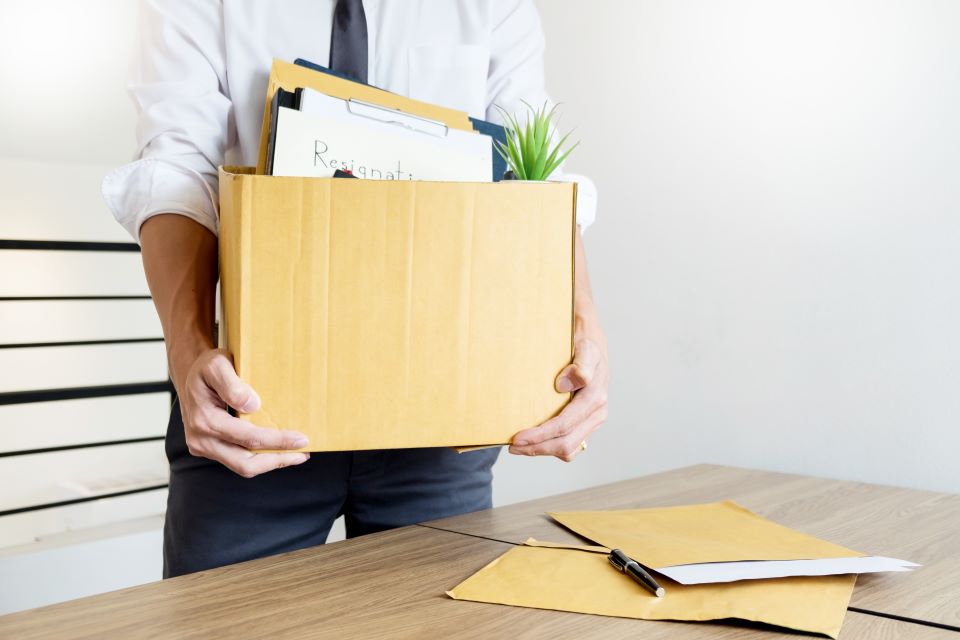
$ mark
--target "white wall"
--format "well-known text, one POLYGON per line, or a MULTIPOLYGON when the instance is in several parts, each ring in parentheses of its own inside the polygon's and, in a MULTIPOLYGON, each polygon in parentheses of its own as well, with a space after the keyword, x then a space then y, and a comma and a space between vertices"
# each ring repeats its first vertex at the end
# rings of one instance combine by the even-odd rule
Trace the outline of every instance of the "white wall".
POLYGON ((161 578, 162 532, 162 515, 125 522, 111 527, 106 531, 94 529, 50 545, 40 544, 23 550, 0 551, 0 615, 145 583, 161 578))
POLYGON ((136 20, 138 1, 124 0, 0 0, 0 81, 5 97, 0 103, 0 157, 89 164, 119 164, 133 153, 134 112, 126 94, 126 79, 137 39, 136 20))
POLYGON ((608 1, 538 0, 548 41, 548 82, 554 98, 565 103, 565 121, 583 141, 570 166, 595 178, 601 194, 598 221, 586 237, 592 275, 609 337, 613 369, 610 421, 590 442, 590 450, 573 465, 511 459, 499 467, 498 494, 502 501, 703 461, 960 492, 960 333, 960 82, 960 3, 950 0, 658 0, 608 1))
MULTIPOLYGON (((587 237, 593 281, 610 340, 613 369, 610 420, 576 463, 503 456, 497 468, 496 499, 499 504, 704 461, 960 492, 954 453, 960 449, 960 337, 960 290, 955 283, 960 264, 960 42, 960 4, 952 0, 631 0, 538 0, 548 40, 548 80, 554 97, 565 103, 565 121, 584 142, 570 165, 593 176, 600 189, 600 218, 587 237)), ((0 81, 13 97, 0 103, 0 154, 35 174, 51 163, 79 163, 76 176, 99 172, 95 166, 122 164, 133 150, 133 116, 123 85, 134 43, 134 4, 128 0, 46 0, 39 2, 0 0, 0 81)), ((155 534, 144 547, 117 542, 143 569, 130 582, 156 575, 155 534)), ((86 197, 82 208, 63 208, 63 224, 79 230, 108 213, 86 197)), ((82 547, 71 555, 57 551, 35 567, 72 566, 75 576, 83 576, 82 547)), ((29 214, 29 199, 0 202, 0 215, 13 229, 29 214)), ((75 594, 107 584, 77 583, 75 594)))

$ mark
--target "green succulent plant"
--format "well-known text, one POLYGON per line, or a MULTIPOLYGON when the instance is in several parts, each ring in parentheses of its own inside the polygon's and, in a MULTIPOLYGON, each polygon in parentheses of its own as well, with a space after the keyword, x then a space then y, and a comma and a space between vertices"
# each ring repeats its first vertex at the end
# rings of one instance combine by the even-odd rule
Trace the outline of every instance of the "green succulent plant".
POLYGON ((533 181, 546 180, 578 145, 579 141, 567 150, 562 150, 571 133, 563 136, 556 144, 552 144, 551 132, 557 120, 557 104, 549 109, 546 101, 540 110, 525 102, 528 112, 525 125, 521 126, 519 119, 514 115, 497 106, 507 127, 507 145, 497 141, 496 148, 507 164, 516 179, 533 181))

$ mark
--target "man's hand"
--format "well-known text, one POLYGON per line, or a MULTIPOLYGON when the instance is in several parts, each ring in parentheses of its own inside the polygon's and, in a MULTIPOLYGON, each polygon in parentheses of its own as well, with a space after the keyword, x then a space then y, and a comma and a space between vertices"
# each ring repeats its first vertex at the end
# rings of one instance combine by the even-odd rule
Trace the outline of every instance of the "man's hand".
POLYGON ((577 232, 575 242, 575 306, 574 361, 562 370, 556 379, 555 386, 558 392, 574 392, 574 396, 560 414, 537 427, 522 431, 515 435, 509 451, 514 454, 535 456, 552 455, 569 462, 585 449, 587 437, 607 419, 607 395, 609 375, 606 341, 594 307, 581 234, 577 232))
POLYGON ((254 390, 237 376, 230 355, 224 351, 211 349, 203 353, 190 369, 182 386, 180 398, 187 446, 190 454, 218 461, 243 477, 250 478, 274 469, 300 464, 309 460, 309 454, 302 452, 254 454, 251 450, 262 449, 282 450, 304 448, 309 442, 301 433, 259 427, 230 415, 227 410, 228 406, 245 413, 256 411, 260 405, 260 400, 254 390))
POLYGON ((186 443, 191 454, 218 461, 240 475, 249 478, 274 469, 304 463, 310 454, 299 452, 268 454, 253 454, 250 449, 286 450, 305 447, 308 441, 302 434, 259 427, 229 415, 228 406, 245 413, 259 409, 260 401, 253 389, 238 377, 229 354, 213 348, 214 304, 217 276, 217 239, 212 233, 190 218, 176 214, 162 214, 149 218, 140 229, 141 253, 148 282, 164 332, 171 378, 178 393, 185 430, 186 443))
POLYGON ((608 368, 606 351, 602 341, 581 337, 575 343, 575 355, 573 363, 564 368, 557 378, 555 388, 561 392, 574 391, 573 398, 560 414, 537 427, 520 432, 514 436, 509 453, 532 456, 551 455, 569 463, 584 449, 582 445, 591 433, 601 426, 607 417, 608 368))

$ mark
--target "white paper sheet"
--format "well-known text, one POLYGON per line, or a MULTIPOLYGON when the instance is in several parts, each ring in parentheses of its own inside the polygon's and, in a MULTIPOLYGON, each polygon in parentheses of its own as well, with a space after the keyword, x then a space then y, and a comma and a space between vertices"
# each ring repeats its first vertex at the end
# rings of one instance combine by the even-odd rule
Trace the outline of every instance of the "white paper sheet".
POLYGON ((369 179, 489 182, 492 178, 492 143, 490 137, 476 133, 444 128, 444 135, 436 135, 425 122, 420 130, 400 124, 405 116, 399 113, 385 121, 367 116, 362 106, 358 112, 351 112, 347 101, 304 90, 301 111, 285 108, 279 108, 273 167, 274 176, 331 177, 337 169, 348 171, 357 177, 369 179))
POLYGON ((792 576, 812 576, 909 571, 921 565, 907 561, 885 557, 868 556, 856 557, 804 560, 774 561, 754 561, 705 563, 661 568, 656 571, 684 585, 727 582, 752 579, 761 579, 792 576))

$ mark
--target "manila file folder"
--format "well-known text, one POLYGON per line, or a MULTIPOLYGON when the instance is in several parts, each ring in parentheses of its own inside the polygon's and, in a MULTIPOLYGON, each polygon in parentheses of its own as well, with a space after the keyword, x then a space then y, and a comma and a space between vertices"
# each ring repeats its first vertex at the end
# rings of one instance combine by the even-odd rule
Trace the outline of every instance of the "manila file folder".
POLYGON ((554 378, 571 360, 576 186, 562 183, 455 183, 256 176, 251 168, 222 168, 220 174, 220 240, 222 315, 221 345, 232 353, 238 374, 256 389, 262 400, 261 410, 243 417, 261 426, 299 430, 309 437, 308 451, 323 451, 444 446, 459 447, 506 444, 515 433, 555 416, 571 397, 554 390, 554 378))

